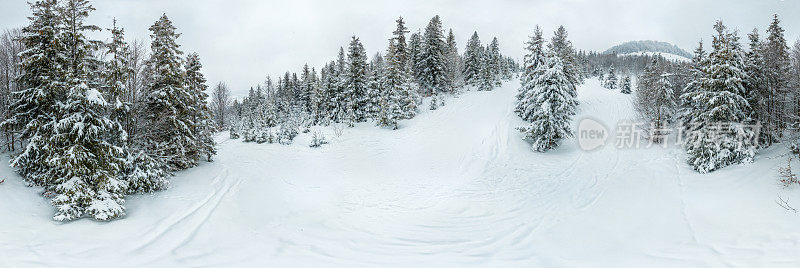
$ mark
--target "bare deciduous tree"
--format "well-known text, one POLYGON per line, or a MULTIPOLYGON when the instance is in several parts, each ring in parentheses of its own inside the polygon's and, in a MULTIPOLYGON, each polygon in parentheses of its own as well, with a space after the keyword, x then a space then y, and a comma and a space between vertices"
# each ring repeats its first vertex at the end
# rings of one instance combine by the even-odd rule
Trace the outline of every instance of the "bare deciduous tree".
POLYGON ((218 128, 221 129, 226 126, 226 120, 228 107, 231 105, 231 93, 227 86, 224 82, 219 82, 215 87, 212 93, 212 97, 210 105, 213 114, 214 120, 218 128))
MULTIPOLYGON (((19 90, 19 86, 15 81, 16 77, 21 74, 19 53, 24 50, 24 46, 19 39, 22 34, 21 29, 12 29, 4 31, 0 38, 0 84, 0 113, 1 121, 5 121, 10 116, 8 107, 10 107, 11 101, 11 92, 19 90)), ((4 136, 7 150, 13 151, 15 148, 16 137, 12 131, 7 128, 2 130, 4 136)))

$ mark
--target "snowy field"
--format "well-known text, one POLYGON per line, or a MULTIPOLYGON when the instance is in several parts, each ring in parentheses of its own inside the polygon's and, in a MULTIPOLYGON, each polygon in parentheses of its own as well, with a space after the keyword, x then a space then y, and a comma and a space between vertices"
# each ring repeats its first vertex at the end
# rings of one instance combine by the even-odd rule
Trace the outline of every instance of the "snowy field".
MULTIPOLYGON (((778 194, 800 205, 800 189, 783 189, 777 182, 777 168, 785 163, 787 150, 779 144, 759 154, 755 164, 729 167, 703 176, 690 169, 680 148, 617 149, 613 145, 591 152, 582 152, 571 138, 557 149, 544 154, 532 152, 514 128, 525 124, 513 112, 517 80, 491 92, 469 92, 447 100, 445 108, 424 112, 394 131, 361 124, 337 137, 331 128, 324 129, 331 144, 309 149, 310 134, 301 134, 292 146, 246 143, 218 135, 219 153, 214 162, 176 174, 168 190, 127 199, 128 217, 108 223, 82 220, 62 224, 51 220, 54 210, 37 188, 26 188, 17 175, 3 164, 0 173, 7 181, 0 185, 0 267, 35 266, 81 267, 186 266, 326 267, 383 266, 589 267, 797 267, 800 259, 800 216, 775 204, 778 194)), ((579 89, 579 116, 592 116, 610 126, 634 117, 629 96, 602 88, 597 80, 590 80, 579 89)))

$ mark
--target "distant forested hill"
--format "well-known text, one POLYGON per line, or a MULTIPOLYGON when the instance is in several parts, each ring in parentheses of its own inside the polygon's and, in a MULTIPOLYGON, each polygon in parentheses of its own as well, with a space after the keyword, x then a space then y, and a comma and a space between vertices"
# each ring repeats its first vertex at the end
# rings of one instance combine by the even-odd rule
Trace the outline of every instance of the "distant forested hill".
POLYGON ((644 40, 642 41, 631 41, 620 44, 613 47, 605 51, 604 53, 611 53, 615 52, 618 54, 626 54, 640 52, 656 52, 667 53, 685 57, 690 58, 693 56, 690 53, 682 49, 675 45, 665 42, 649 40, 644 40))

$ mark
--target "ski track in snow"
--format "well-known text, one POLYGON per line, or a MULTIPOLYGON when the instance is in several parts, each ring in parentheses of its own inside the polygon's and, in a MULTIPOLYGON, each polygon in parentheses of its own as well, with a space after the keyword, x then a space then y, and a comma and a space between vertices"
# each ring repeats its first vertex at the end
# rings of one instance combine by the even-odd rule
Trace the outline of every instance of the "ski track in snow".
MULTIPOLYGON (((404 121, 396 132, 375 127, 365 122, 336 136, 331 128, 322 128, 331 143, 319 148, 309 148, 310 134, 301 134, 292 146, 246 143, 218 135, 219 153, 215 161, 177 174, 168 190, 149 195, 138 195, 128 198, 128 217, 106 224, 86 219, 64 224, 49 221, 54 209, 32 188, 27 188, 7 166, 0 171, 8 179, 0 189, 0 267, 31 266, 271 266, 275 267, 356 266, 432 266, 639 267, 656 263, 665 267, 796 266, 800 259, 800 215, 788 213, 773 203, 775 192, 800 201, 800 193, 776 186, 776 167, 784 162, 785 149, 776 146, 761 153, 755 164, 729 167, 705 176, 690 170, 679 148, 616 149, 613 143, 590 153, 579 150, 573 138, 564 141, 558 149, 543 154, 534 152, 514 128, 526 124, 513 113, 517 79, 493 91, 472 91, 447 99, 446 105, 434 111, 423 110, 415 119, 404 121)), ((603 88, 592 78, 579 89, 579 113, 574 120, 589 116, 604 123, 612 136, 616 122, 635 119, 629 96, 603 88)))

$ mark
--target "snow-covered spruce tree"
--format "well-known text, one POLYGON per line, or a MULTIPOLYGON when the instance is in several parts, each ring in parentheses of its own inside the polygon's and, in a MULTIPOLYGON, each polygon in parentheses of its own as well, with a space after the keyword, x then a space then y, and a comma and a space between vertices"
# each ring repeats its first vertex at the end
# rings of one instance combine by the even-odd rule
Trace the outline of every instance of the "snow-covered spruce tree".
POLYGON ((202 67, 198 53, 192 53, 187 56, 185 69, 186 73, 185 89, 186 93, 190 95, 190 105, 188 108, 190 121, 191 125, 189 126, 194 139, 194 143, 190 148, 187 154, 190 158, 198 158, 205 157, 207 161, 211 161, 212 155, 216 155, 215 143, 213 138, 214 130, 210 111, 207 102, 208 96, 205 92, 207 88, 205 76, 199 71, 202 67))
POLYGON ((351 119, 347 115, 348 111, 349 97, 346 90, 346 81, 348 73, 348 64, 344 50, 341 46, 340 48, 338 56, 331 78, 333 84, 330 88, 331 101, 329 105, 330 109, 330 114, 333 119, 332 121, 336 123, 344 123, 349 125, 352 124, 351 119))
POLYGON ((664 59, 660 57, 655 57, 645 68, 644 72, 637 80, 637 89, 634 99, 634 107, 640 117, 649 123, 645 128, 650 140, 656 143, 661 143, 665 140, 665 136, 669 134, 666 130, 668 125, 672 123, 677 107, 677 103, 672 83, 670 79, 671 74, 665 72, 664 59))
POLYGON ((323 74, 321 79, 322 85, 322 90, 320 107, 323 121, 329 124, 338 122, 337 111, 339 106, 336 100, 338 93, 338 79, 337 66, 335 62, 330 62, 322 71, 323 74))
POLYGON ((376 124, 381 127, 390 127, 393 129, 398 129, 398 120, 403 118, 403 112, 400 107, 401 98, 402 82, 405 78, 400 76, 404 73, 403 66, 400 62, 400 58, 395 54, 396 48, 394 44, 395 40, 390 40, 389 52, 387 54, 387 69, 385 74, 382 78, 381 84, 385 87, 379 92, 379 105, 376 117, 376 124))
POLYGON ((54 117, 55 128, 52 136, 47 138, 48 160, 49 169, 44 173, 45 180, 53 183, 44 187, 55 194, 52 203, 58 209, 54 219, 61 221, 71 220, 85 216, 90 216, 99 220, 109 220, 124 215, 124 197, 127 192, 127 183, 119 177, 123 164, 123 148, 113 144, 112 135, 124 132, 119 123, 110 119, 106 114, 109 105, 98 88, 90 88, 91 83, 88 70, 93 52, 98 48, 98 42, 88 39, 87 32, 101 30, 97 26, 89 25, 84 22, 93 8, 86 0, 72 0, 64 2, 59 11, 64 28, 59 39, 65 45, 67 62, 65 70, 66 76, 64 84, 68 89, 65 98, 57 101, 58 112, 54 117))
POLYGON ((312 84, 312 92, 310 109, 310 114, 312 118, 311 122, 315 125, 328 125, 329 121, 327 120, 326 111, 327 107, 325 106, 327 103, 326 99, 329 97, 326 95, 327 91, 323 87, 323 81, 324 77, 318 76, 315 68, 312 68, 312 76, 315 80, 312 84))
POLYGON ((576 98, 577 96, 577 85, 581 84, 582 80, 579 73, 575 56, 575 51, 571 42, 567 38, 568 35, 566 30, 563 26, 559 26, 547 47, 556 55, 561 58, 564 69, 564 72, 569 80, 573 84, 572 88, 575 90, 571 93, 573 97, 574 105, 578 105, 576 98))
POLYGON ((617 75, 616 75, 614 66, 609 67, 609 73, 608 73, 605 81, 604 86, 609 89, 617 89, 618 87, 618 80, 617 75))
POLYGON ((720 20, 713 26, 717 32, 712 41, 713 50, 708 56, 708 63, 702 70, 703 74, 695 91, 684 93, 681 97, 692 109, 689 114, 691 128, 685 143, 689 164, 700 173, 705 173, 716 170, 735 163, 751 162, 755 154, 755 145, 747 141, 753 134, 749 129, 736 127, 741 123, 746 122, 750 107, 743 95, 747 95, 743 81, 748 77, 744 70, 744 58, 736 33, 729 32, 720 20))
POLYGON ((466 85, 477 86, 480 80, 480 73, 481 67, 483 63, 482 56, 483 58, 483 49, 479 38, 477 32, 474 32, 469 40, 465 49, 463 74, 466 85))
POLYGON ((103 77, 105 81, 103 88, 104 97, 111 105, 109 108, 109 113, 112 119, 119 122, 125 121, 129 117, 130 105, 125 99, 123 95, 127 90, 125 82, 133 72, 129 62, 129 53, 128 46, 124 39, 124 30, 116 26, 116 19, 114 19, 112 28, 108 29, 112 35, 111 42, 105 45, 106 50, 105 53, 110 59, 104 64, 106 65, 103 72, 103 77))
MULTIPOLYGON (((698 92, 700 89, 701 79, 705 77, 705 69, 708 64, 708 56, 703 47, 703 42, 700 41, 697 48, 695 49, 692 60, 689 64, 689 74, 690 82, 682 89, 680 98, 679 98, 678 121, 681 127, 688 128, 693 117, 696 111, 699 111, 699 107, 693 107, 694 102, 684 100, 683 95, 692 92, 698 92)), ((682 137, 683 139, 688 131, 681 131, 682 137)))
POLYGON ((380 112, 380 104, 384 89, 384 69, 385 69, 383 56, 379 52, 374 55, 367 69, 369 74, 368 78, 366 100, 364 109, 367 118, 373 119, 377 119, 380 112))
POLYGON ((423 44, 420 54, 420 58, 417 65, 419 83, 424 95, 432 95, 447 91, 447 62, 445 56, 448 49, 444 39, 441 21, 438 15, 432 18, 425 30, 423 38, 423 44))
POLYGON ((297 98, 298 103, 304 108, 306 112, 311 112, 311 100, 313 92, 313 85, 315 80, 311 75, 311 69, 308 64, 304 64, 300 76, 300 83, 297 98))
POLYGON ((537 67, 530 79, 526 81, 532 85, 524 85, 524 87, 531 87, 521 101, 528 104, 523 109, 522 114, 529 115, 529 126, 517 128, 525 134, 527 139, 532 142, 532 148, 540 153, 557 147, 560 140, 572 136, 570 126, 571 116, 575 114, 574 96, 570 93, 574 90, 574 85, 565 73, 561 58, 549 51, 545 62, 537 67))
POLYGON ((479 71, 477 84, 478 90, 485 91, 492 90, 496 86, 495 81, 495 74, 493 66, 492 68, 493 61, 488 49, 481 47, 483 52, 481 58, 481 62, 479 71))
POLYGON ((745 59, 744 70, 747 74, 747 78, 743 81, 748 93, 745 97, 750 105, 750 112, 747 116, 752 124, 760 123, 762 126, 759 137, 759 145, 766 147, 777 141, 778 135, 774 130, 777 122, 772 122, 769 100, 775 98, 774 94, 767 85, 765 76, 764 45, 760 40, 757 28, 747 35, 749 40, 749 50, 745 54, 745 59))
POLYGON ((545 42, 540 28, 537 24, 534 30, 534 35, 530 37, 530 40, 525 43, 526 45, 525 50, 527 51, 524 57, 524 69, 520 79, 521 85, 517 98, 518 102, 515 111, 520 117, 527 121, 529 120, 533 110, 529 110, 527 114, 524 114, 525 108, 529 106, 531 100, 524 98, 529 95, 529 91, 534 90, 535 85, 529 82, 534 79, 534 72, 539 66, 544 64, 545 58, 544 44, 545 42))
POLYGON ((503 74, 502 59, 503 58, 499 50, 499 42, 495 36, 487 48, 487 53, 486 57, 487 65, 490 70, 492 74, 492 83, 495 87, 499 87, 501 84, 501 79, 503 74))
POLYGON ((415 82, 419 83, 422 72, 419 62, 421 62, 422 53, 424 44, 422 38, 422 34, 419 32, 415 32, 410 35, 408 43, 407 63, 409 72, 413 77, 415 82))
POLYGON ((452 29, 450 29, 446 40, 447 48, 446 54, 445 54, 447 70, 447 92, 453 93, 456 88, 463 86, 462 67, 462 61, 460 56, 458 52, 457 44, 452 29))
POLYGON ((288 145, 292 143, 294 138, 298 135, 299 129, 302 125, 303 114, 304 112, 302 107, 298 105, 290 105, 288 112, 284 114, 281 120, 280 126, 276 134, 276 137, 279 143, 284 145, 288 145))
POLYGON ((409 57, 409 52, 408 47, 405 36, 409 32, 402 17, 400 17, 396 20, 397 26, 393 34, 392 39, 395 43, 395 54, 399 57, 398 60, 401 65, 407 70, 407 66, 409 57))
POLYGON ((559 28, 555 31, 549 46, 552 51, 561 58, 564 64, 565 72, 570 80, 575 86, 582 83, 579 75, 577 63, 575 55, 575 51, 570 40, 568 40, 568 34, 564 26, 559 26, 559 28))
POLYGON ((400 112, 399 116, 395 115, 394 120, 405 119, 410 119, 416 116, 418 108, 419 92, 417 86, 403 61, 403 54, 399 53, 400 49, 399 45, 401 39, 396 38, 390 39, 388 50, 388 54, 386 60, 386 67, 383 84, 385 88, 385 92, 390 92, 395 95, 400 112))
POLYGON ((148 151, 155 159, 164 163, 169 170, 179 170, 195 166, 197 162, 196 153, 200 150, 195 147, 198 143, 192 128, 194 124, 191 110, 194 104, 193 96, 186 91, 185 84, 185 73, 182 69, 182 60, 180 56, 183 52, 179 50, 179 45, 175 42, 179 35, 175 31, 176 29, 166 15, 162 15, 150 28, 152 41, 151 46, 152 53, 148 63, 151 67, 152 73, 144 92, 146 100, 145 133, 145 139, 144 143, 148 151))
POLYGON ((366 110, 367 96, 367 85, 368 81, 367 72, 367 58, 366 53, 360 41, 357 37, 353 36, 348 50, 348 54, 347 68, 345 78, 345 89, 344 93, 347 98, 347 111, 348 117, 352 117, 352 122, 362 122, 366 120, 368 114, 366 110))
POLYGON ((631 94, 632 92, 632 84, 630 76, 625 76, 623 79, 622 85, 620 91, 621 93, 626 94, 631 94))
POLYGON ((65 86, 66 78, 65 73, 68 62, 66 48, 61 41, 62 21, 57 13, 58 5, 56 0, 41 0, 30 3, 32 14, 29 18, 30 24, 22 29, 23 35, 21 41, 27 49, 20 54, 22 74, 16 81, 19 85, 18 90, 11 93, 10 117, 2 123, 3 127, 20 133, 20 139, 27 142, 27 146, 23 147, 21 153, 12 157, 11 164, 25 179, 30 185, 45 186, 51 186, 55 183, 43 175, 51 168, 47 158, 52 152, 47 139, 53 135, 55 127, 53 119, 58 115, 57 103, 65 98, 67 90, 65 86))
MULTIPOLYGON (((112 35, 112 42, 106 45, 106 54, 110 56, 103 74, 105 81, 102 92, 107 103, 107 113, 112 121, 122 124, 133 124, 125 121, 132 120, 132 103, 124 95, 129 89, 126 82, 134 72, 129 61, 129 52, 128 45, 124 40, 124 31, 116 26, 116 19, 111 30, 112 35)), ((156 161, 143 151, 144 150, 129 140, 127 133, 112 132, 108 137, 111 144, 121 147, 124 155, 123 164, 120 168, 120 172, 116 174, 120 179, 124 179, 127 185, 127 193, 152 192, 166 188, 168 184, 167 179, 168 175, 156 161)), ((113 130, 120 131, 118 128, 113 130)))

